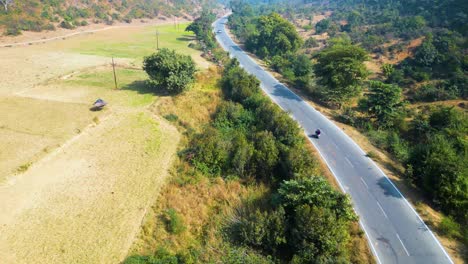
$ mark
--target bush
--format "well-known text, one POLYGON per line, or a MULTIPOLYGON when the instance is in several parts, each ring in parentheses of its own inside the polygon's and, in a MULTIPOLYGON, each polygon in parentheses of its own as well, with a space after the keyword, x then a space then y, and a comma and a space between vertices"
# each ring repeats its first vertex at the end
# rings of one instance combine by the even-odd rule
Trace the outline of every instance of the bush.
POLYGON ((5 32, 4 35, 11 36, 16 36, 21 35, 21 30, 17 27, 8 27, 5 32))
POLYGON ((458 239, 462 238, 462 233, 460 225, 456 222, 450 217, 443 217, 438 227, 439 231, 444 235, 449 237, 458 239))
POLYGON ((184 231, 185 231, 186 228, 181 217, 179 215, 173 208, 169 208, 171 209, 166 210, 164 217, 165 217, 168 232, 172 233, 173 234, 179 234, 184 231))
POLYGON ((60 28, 61 27, 65 29, 74 29, 75 27, 73 23, 69 21, 64 20, 64 22, 63 20, 60 24, 60 28))
POLYGON ((188 89, 189 85, 194 81, 194 76, 196 69, 194 62, 190 56, 178 54, 174 51, 163 47, 159 52, 144 58, 143 65, 143 69, 146 71, 150 78, 148 84, 155 90, 171 94, 176 94, 188 89))
POLYGON ((87 26, 88 24, 89 23, 85 20, 84 20, 80 22, 80 26, 87 26))
POLYGON ((270 212, 246 207, 241 210, 238 214, 238 222, 235 224, 234 229, 238 237, 240 243, 254 248, 263 250, 264 252, 275 253, 282 246, 286 244, 286 233, 285 210, 281 207, 270 212))
POLYGON ((312 37, 308 38, 304 43, 304 47, 307 48, 311 48, 318 47, 319 45, 316 39, 312 37))
POLYGON ((227 252, 223 257, 221 261, 221 263, 228 264, 273 264, 275 263, 272 259, 271 257, 265 257, 259 254, 245 248, 240 247, 242 248, 229 248, 227 252))
POLYGON ((56 30, 56 27, 52 24, 50 23, 46 25, 43 29, 45 30, 52 31, 56 30))

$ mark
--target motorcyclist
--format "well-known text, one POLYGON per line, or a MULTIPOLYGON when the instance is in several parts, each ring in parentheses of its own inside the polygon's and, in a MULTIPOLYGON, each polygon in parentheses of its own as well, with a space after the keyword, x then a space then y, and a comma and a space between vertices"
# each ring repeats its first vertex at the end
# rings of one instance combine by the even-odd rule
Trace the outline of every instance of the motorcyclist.
POLYGON ((315 133, 317 137, 318 139, 321 133, 321 130, 319 129, 318 128, 315 132, 315 133))

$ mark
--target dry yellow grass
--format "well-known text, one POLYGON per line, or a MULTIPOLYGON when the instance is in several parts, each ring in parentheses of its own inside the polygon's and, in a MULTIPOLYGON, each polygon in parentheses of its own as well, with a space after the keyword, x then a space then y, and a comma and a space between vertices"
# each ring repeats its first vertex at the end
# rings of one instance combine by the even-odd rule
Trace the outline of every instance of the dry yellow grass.
MULTIPOLYGON (((140 58, 117 59, 120 90, 113 90, 113 80, 106 51, 96 55, 79 54, 80 43, 85 39, 91 44, 115 38, 111 48, 118 48, 121 54, 134 48, 123 45, 120 41, 138 34, 153 34, 146 28, 130 28, 103 32, 37 45, 0 49, 2 60, 0 67, 0 150, 0 189, 1 209, 0 222, 0 258, 2 263, 115 263, 122 260, 137 233, 146 210, 161 188, 180 139, 179 133, 169 122, 147 110, 148 106, 158 98, 144 89, 141 84, 146 77, 143 71, 134 69, 140 58), (103 112, 91 112, 88 108, 97 97, 101 97, 110 103, 103 112)), ((186 34, 173 32, 170 41, 176 41, 176 35, 186 34)))
POLYGON ((216 67, 212 67, 207 70, 197 74, 197 80, 193 88, 180 95, 173 97, 168 96, 162 97, 153 105, 151 106, 151 110, 161 116, 165 116, 171 114, 177 115, 179 120, 178 124, 186 127, 190 127, 194 129, 198 129, 210 120, 210 116, 214 111, 220 100, 220 91, 217 85, 221 74, 216 67))
POLYGON ((55 148, 67 139, 72 137, 77 134, 92 121, 93 117, 105 115, 105 111, 98 113, 88 111, 89 106, 82 104, 70 104, 59 102, 38 100, 19 97, 0 97, 0 140, 1 144, 0 157, 0 183, 9 175, 15 172, 18 167, 29 162, 33 162, 47 154, 47 152, 55 148))
POLYGON ((1 204, 0 209, 3 213, 0 218, 0 258, 9 263, 115 263, 120 261, 126 254, 148 205, 164 182, 165 176, 178 142, 178 133, 162 121, 156 122, 149 114, 142 112, 130 112, 112 115, 79 135, 77 139, 52 153, 46 158, 35 164, 25 173, 11 180, 0 189, 1 204))

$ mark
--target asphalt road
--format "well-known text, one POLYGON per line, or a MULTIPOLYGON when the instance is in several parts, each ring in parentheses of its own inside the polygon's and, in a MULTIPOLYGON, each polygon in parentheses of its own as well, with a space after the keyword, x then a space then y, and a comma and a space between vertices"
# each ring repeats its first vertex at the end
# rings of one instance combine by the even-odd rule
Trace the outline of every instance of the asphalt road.
POLYGON ((309 139, 317 149, 338 181, 343 191, 351 196, 354 208, 360 218, 360 223, 368 238, 369 243, 378 263, 438 263, 453 263, 436 238, 409 203, 375 163, 367 157, 365 152, 340 129, 329 120, 259 66, 226 34, 225 25, 228 18, 224 17, 217 20, 213 25, 216 37, 221 46, 240 62, 241 66, 260 80, 263 91, 277 104, 294 118, 304 130, 309 139), (318 127, 322 132, 320 139, 310 137, 318 127))

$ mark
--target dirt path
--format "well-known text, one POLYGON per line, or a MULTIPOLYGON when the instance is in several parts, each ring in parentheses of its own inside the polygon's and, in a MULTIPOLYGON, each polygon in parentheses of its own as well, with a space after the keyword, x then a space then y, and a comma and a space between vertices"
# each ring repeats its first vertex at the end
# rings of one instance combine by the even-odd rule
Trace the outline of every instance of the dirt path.
MULTIPOLYGON (((120 23, 117 25, 110 26, 102 28, 95 28, 100 26, 100 24, 93 24, 83 29, 79 28, 72 31, 74 32, 65 34, 61 32, 69 31, 71 30, 57 30, 58 36, 48 37, 44 36, 48 33, 38 33, 28 32, 30 36, 22 36, 24 40, 17 42, 1 43, 0 48, 4 48, 22 46, 26 46, 40 43, 44 43, 56 40, 62 40, 79 35, 90 34, 111 29, 126 28, 139 27, 143 27, 159 25, 165 25, 175 23, 172 21, 158 20, 154 20, 147 23, 138 23, 126 24, 120 23)), ((187 20, 183 19, 178 21, 178 23, 183 23, 189 21, 187 20)), ((11 41, 15 39, 15 37, 11 37, 6 41, 11 41)))
POLYGON ((97 125, 91 126, 59 148, 34 165, 25 173, 12 177, 0 187, 0 212, 0 258, 3 263, 116 263, 124 258, 133 239, 138 230, 145 211, 163 183, 179 140, 179 135, 175 128, 161 120, 155 120, 153 116, 145 111, 115 111, 97 125))

